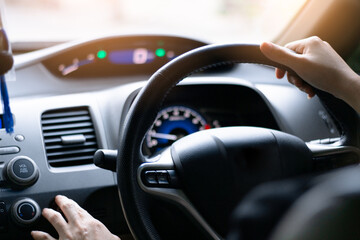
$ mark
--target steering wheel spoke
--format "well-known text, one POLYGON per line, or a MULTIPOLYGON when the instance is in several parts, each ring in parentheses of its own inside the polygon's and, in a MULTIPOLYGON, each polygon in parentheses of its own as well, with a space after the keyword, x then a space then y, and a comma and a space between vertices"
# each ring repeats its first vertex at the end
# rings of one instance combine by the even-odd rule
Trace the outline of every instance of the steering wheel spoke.
POLYGON ((138 169, 137 179, 141 189, 149 194, 156 196, 179 205, 197 222, 199 227, 206 233, 210 239, 221 239, 221 238, 199 213, 185 194, 181 188, 181 184, 178 178, 178 175, 175 170, 175 166, 172 157, 170 148, 168 148, 160 154, 152 158, 148 158, 145 163, 141 164, 138 169))
POLYGON ((154 188, 179 188, 180 186, 177 174, 176 174, 173 161, 170 152, 170 147, 160 154, 154 157, 150 158, 145 158, 145 162, 139 166, 138 173, 138 178, 139 184, 145 187, 154 188))
POLYGON ((307 143, 308 148, 310 149, 313 154, 314 170, 322 172, 331 170, 346 166, 359 164, 360 160, 360 151, 357 147, 349 146, 345 146, 333 144, 319 144, 307 143))

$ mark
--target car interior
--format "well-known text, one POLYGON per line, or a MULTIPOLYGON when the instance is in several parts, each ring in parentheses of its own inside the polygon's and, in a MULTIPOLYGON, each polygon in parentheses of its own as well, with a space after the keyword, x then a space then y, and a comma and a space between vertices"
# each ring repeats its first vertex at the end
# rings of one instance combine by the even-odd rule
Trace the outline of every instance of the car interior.
MULTIPOLYGON (((5 77, 15 74, 17 80, 7 80, 11 109, 14 120, 14 133, 8 134, 3 123, 5 113, 0 114, 0 239, 32 239, 30 233, 33 229, 48 232, 56 238, 58 233, 40 213, 43 208, 59 209, 53 200, 58 193, 72 199, 122 239, 225 239, 229 237, 234 210, 252 190, 264 183, 326 173, 342 168, 357 166, 360 160, 358 114, 339 99, 320 91, 311 100, 285 79, 276 79, 274 69, 278 67, 293 72, 288 68, 271 61, 261 54, 258 42, 214 42, 181 35, 161 33, 111 34, 110 35, 65 42, 11 42, 14 59, 13 68, 5 77)), ((281 45, 312 36, 318 36, 329 43, 354 70, 360 73, 360 0, 307 0, 283 29, 272 41, 281 45)), ((278 223, 275 223, 266 239, 283 239, 280 237, 270 238, 278 223)), ((277 229, 278 234, 288 228, 286 224, 277 229)))

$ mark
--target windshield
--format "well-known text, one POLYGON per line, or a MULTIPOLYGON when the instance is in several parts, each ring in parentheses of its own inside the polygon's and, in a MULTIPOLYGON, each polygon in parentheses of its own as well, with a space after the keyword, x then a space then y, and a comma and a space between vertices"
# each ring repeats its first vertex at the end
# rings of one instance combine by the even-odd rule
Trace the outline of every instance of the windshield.
POLYGON ((5 8, 7 31, 11 41, 63 41, 112 34, 154 33, 171 34, 189 36, 211 42, 254 42, 272 39, 282 30, 307 0, 169 0, 5 0, 5 8))

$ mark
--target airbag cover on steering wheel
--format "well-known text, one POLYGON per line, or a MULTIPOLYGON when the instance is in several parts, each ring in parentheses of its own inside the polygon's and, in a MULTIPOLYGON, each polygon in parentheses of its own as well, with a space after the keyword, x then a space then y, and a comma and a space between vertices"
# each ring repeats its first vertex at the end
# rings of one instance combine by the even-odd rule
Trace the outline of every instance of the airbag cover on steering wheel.
POLYGON ((285 133, 269 129, 250 127, 229 127, 225 128, 202 131, 183 138, 173 144, 171 150, 172 155, 183 190, 196 208, 215 230, 222 235, 228 230, 228 220, 233 209, 248 191, 261 183, 306 173, 311 170, 311 153, 304 142, 298 138, 285 133))

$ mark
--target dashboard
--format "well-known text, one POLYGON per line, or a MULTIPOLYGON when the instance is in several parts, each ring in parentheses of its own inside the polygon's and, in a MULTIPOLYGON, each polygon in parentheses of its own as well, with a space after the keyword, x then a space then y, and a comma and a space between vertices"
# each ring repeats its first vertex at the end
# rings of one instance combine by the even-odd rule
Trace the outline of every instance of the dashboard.
MULTIPOLYGON (((41 209, 47 207, 56 208, 53 199, 59 193, 73 199, 103 223, 114 233, 125 239, 131 238, 120 207, 115 173, 98 168, 92 162, 92 156, 97 149, 118 149, 120 126, 124 120, 132 102, 141 88, 156 70, 174 58, 190 50, 208 44, 202 41, 176 36, 154 35, 133 35, 131 36, 113 36, 65 44, 17 56, 15 60, 16 80, 8 82, 12 111, 15 118, 14 135, 6 134, 5 129, 0 129, 0 239, 31 239, 29 233, 31 229, 44 230, 56 234, 55 230, 40 215, 41 209)), ((163 104, 152 127, 144 138, 143 151, 145 155, 154 155, 185 135, 212 128, 232 126, 254 126, 275 129, 296 135, 305 141, 335 138, 339 136, 332 120, 318 99, 307 100, 305 95, 286 82, 275 79, 274 69, 260 65, 243 64, 218 68, 189 76, 170 92, 163 104)))

